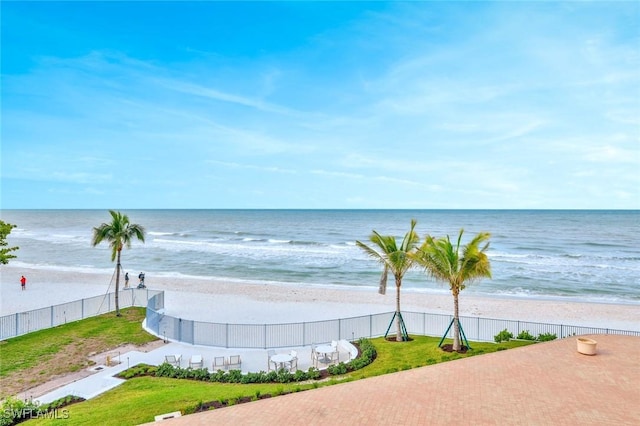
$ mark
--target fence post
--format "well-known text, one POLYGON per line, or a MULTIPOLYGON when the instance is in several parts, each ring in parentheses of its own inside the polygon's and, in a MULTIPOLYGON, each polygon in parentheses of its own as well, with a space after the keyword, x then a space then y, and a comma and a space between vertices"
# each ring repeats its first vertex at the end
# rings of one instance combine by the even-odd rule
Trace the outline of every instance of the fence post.
POLYGON ((54 325, 54 310, 52 305, 50 308, 50 327, 53 327, 54 325))
POLYGON ((81 318, 83 319, 85 318, 84 313, 84 303, 85 299, 83 299, 85 298, 81 299, 81 318))
POLYGON ((422 314, 423 316, 423 335, 426 335, 427 325, 427 318, 426 313, 423 312, 422 314))
POLYGON ((14 337, 18 335, 19 325, 19 313, 16 313, 15 316, 15 328, 14 337))
POLYGON ((369 316, 370 321, 369 328, 369 338, 372 338, 373 326, 373 316, 371 313, 369 316))

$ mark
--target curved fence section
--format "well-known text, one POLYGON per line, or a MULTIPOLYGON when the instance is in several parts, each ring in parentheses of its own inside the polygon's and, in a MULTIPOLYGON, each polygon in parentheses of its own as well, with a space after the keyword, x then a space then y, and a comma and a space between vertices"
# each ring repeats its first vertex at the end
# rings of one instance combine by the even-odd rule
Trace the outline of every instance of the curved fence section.
MULTIPOLYGON (((235 324, 204 322, 173 317, 164 313, 164 292, 150 297, 147 306, 146 327, 158 336, 168 340, 198 345, 231 348, 271 348, 305 346, 317 343, 344 339, 352 341, 362 338, 380 337, 386 334, 393 318, 393 312, 339 319, 309 322, 274 324, 235 324)), ((526 329, 533 335, 548 333, 554 334, 559 338, 575 335, 588 334, 619 334, 640 336, 640 331, 630 331, 588 327, 472 317, 460 317, 460 321, 468 341, 494 341, 494 336, 506 328, 515 336, 526 329)), ((441 337, 452 321, 452 315, 414 312, 403 312, 402 316, 409 334, 441 337)), ((452 329, 446 336, 452 338, 452 329)), ((390 332, 394 332, 396 326, 392 326, 390 332)))

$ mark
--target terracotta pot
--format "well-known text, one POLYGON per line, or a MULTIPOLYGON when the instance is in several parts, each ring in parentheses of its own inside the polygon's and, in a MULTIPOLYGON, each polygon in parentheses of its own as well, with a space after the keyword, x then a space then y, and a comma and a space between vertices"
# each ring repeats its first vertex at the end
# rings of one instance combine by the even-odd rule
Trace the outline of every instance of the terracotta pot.
POLYGON ((596 350, 597 342, 591 339, 583 337, 577 337, 577 351, 582 354, 589 355, 596 355, 596 350))

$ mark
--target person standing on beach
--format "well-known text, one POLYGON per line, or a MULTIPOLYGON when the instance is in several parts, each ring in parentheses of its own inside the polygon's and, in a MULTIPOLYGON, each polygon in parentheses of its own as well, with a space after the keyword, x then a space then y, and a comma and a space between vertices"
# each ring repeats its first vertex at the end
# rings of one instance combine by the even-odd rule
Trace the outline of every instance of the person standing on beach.
POLYGON ((26 289, 26 279, 24 275, 22 275, 20 280, 21 284, 21 289, 24 290, 26 289))
POLYGON ((129 276, 127 271, 125 274, 125 288, 129 288, 129 276))

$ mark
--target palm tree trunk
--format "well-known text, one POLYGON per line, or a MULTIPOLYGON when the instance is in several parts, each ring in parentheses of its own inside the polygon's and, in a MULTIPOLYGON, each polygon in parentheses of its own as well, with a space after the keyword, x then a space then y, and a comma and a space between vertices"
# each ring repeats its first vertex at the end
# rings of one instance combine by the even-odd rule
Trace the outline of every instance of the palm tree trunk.
POLYGON ((119 249, 117 255, 117 266, 116 275, 115 294, 115 298, 116 316, 121 316, 121 314, 119 308, 119 284, 121 265, 120 263, 121 249, 119 249))
POLYGON ((396 339, 398 342, 403 341, 401 326, 401 320, 400 301, 401 281, 401 277, 396 276, 395 278, 397 291, 396 296, 396 318, 397 332, 396 339))
POLYGON ((458 296, 459 292, 455 290, 453 291, 454 301, 454 313, 453 348, 454 351, 457 351, 461 349, 460 335, 459 316, 459 307, 458 296))

